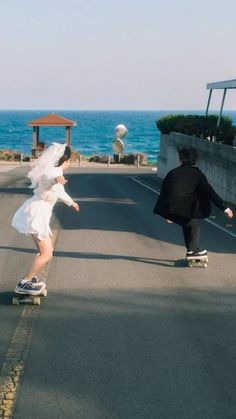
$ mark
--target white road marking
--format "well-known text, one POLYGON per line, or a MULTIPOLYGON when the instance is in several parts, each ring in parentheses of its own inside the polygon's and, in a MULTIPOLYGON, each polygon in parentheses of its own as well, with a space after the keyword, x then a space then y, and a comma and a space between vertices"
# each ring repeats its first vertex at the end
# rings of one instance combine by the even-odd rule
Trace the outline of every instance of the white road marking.
MULTIPOLYGON (((236 238, 236 234, 229 231, 223 227, 212 221, 208 219, 204 219, 205 222, 207 222, 212 225, 223 231, 229 235, 235 238, 236 238)), ((133 177, 130 177, 131 179, 142 186, 143 186, 148 189, 155 193, 155 194, 160 195, 160 192, 157 191, 153 188, 145 184, 137 179, 133 177)))
POLYGON ((132 180, 143 186, 157 194, 160 195, 160 192, 159 192, 147 185, 137 179, 133 177, 130 177, 132 180))
POLYGON ((223 227, 219 225, 208 219, 204 219, 204 221, 205 221, 220 229, 221 230, 235 238, 236 238, 236 234, 229 231, 223 227))

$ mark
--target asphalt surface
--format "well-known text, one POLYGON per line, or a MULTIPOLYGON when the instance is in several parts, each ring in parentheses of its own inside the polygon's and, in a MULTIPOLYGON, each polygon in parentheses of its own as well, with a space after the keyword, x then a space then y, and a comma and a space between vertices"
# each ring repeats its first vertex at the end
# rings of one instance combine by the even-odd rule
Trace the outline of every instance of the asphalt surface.
MULTIPOLYGON (((61 203, 56 206, 52 223, 56 240, 54 257, 50 265, 47 279, 48 295, 39 307, 33 307, 32 336, 23 357, 24 370, 17 392, 14 413, 16 419, 42 418, 115 419, 236 419, 236 295, 235 291, 236 275, 236 234, 235 221, 230 222, 216 210, 209 221, 219 225, 223 230, 208 222, 202 221, 202 244, 210 252, 208 269, 187 269, 184 259, 185 253, 180 227, 168 224, 152 213, 160 185, 156 174, 148 170, 77 169, 69 171, 67 190, 80 205, 79 215, 61 203)), ((20 168, 0 175, 0 224, 1 228, 0 243, 0 369, 8 355, 13 336, 24 316, 24 306, 15 307, 10 304, 13 290, 34 252, 31 240, 16 232, 10 226, 13 213, 29 194, 25 181, 26 168, 20 168)))

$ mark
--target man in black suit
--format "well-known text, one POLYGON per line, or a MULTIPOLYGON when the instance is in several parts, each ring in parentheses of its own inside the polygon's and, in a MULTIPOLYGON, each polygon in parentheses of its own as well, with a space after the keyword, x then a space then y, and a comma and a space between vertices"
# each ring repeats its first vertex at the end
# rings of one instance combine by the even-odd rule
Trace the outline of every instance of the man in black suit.
POLYGON ((211 201, 220 209, 224 211, 225 215, 229 218, 233 218, 233 212, 223 201, 214 190, 203 173, 195 165, 198 159, 198 152, 193 148, 183 148, 178 150, 181 165, 168 173, 163 182, 159 197, 154 208, 154 213, 159 215, 166 219, 169 224, 173 222, 179 224, 182 228, 187 251, 186 254, 187 259, 204 258, 207 256, 207 250, 201 250, 199 246, 200 231, 198 219, 205 218, 209 216, 211 212, 211 201))

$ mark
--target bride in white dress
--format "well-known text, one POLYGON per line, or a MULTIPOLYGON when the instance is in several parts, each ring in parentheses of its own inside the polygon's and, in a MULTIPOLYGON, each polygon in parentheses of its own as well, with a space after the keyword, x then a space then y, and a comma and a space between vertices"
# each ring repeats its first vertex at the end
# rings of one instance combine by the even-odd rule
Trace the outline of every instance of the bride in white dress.
POLYGON ((79 212, 79 206, 65 191, 64 186, 67 182, 63 175, 63 171, 69 167, 71 152, 70 148, 64 144, 53 143, 53 145, 46 149, 40 157, 32 164, 32 168, 27 175, 31 181, 31 186, 34 190, 34 195, 23 204, 16 212, 12 221, 12 225, 20 232, 31 236, 37 248, 38 252, 31 265, 24 277, 18 284, 15 290, 17 293, 38 295, 46 285, 37 279, 36 274, 52 257, 53 252, 52 239, 52 233, 50 227, 50 221, 53 208, 58 199, 79 212))

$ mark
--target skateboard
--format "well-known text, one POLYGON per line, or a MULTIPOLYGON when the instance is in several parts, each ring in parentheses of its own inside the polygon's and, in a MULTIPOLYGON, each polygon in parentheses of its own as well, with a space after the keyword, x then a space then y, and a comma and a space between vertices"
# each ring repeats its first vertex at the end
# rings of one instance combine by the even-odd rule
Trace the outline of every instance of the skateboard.
POLYGON ((47 290, 45 287, 42 291, 42 293, 37 295, 24 294, 18 293, 15 291, 14 290, 14 295, 12 299, 12 304, 15 305, 23 304, 40 305, 41 301, 41 297, 46 297, 47 295, 47 290))
POLYGON ((205 258, 196 259, 198 258, 194 259, 186 259, 188 266, 188 267, 192 268, 194 267, 198 267, 207 268, 208 264, 208 257, 203 257, 205 258))

